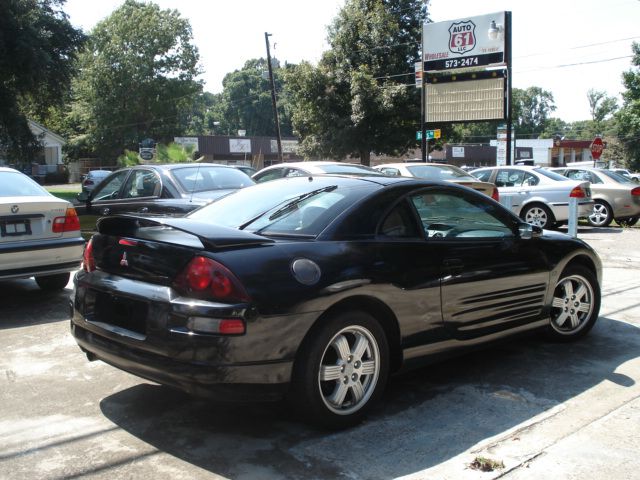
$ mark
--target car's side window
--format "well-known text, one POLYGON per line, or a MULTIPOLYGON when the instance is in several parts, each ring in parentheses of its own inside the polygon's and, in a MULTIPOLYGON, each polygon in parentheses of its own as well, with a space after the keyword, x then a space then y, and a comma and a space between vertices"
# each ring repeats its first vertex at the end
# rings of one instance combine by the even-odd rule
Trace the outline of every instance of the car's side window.
POLYGON ((407 204, 404 201, 394 207, 384 219, 381 223, 379 230, 379 235, 395 238, 420 238, 421 236, 417 228, 415 217, 407 204))
POLYGON ((539 183, 539 179, 535 176, 530 173, 526 172, 524 172, 523 181, 523 185, 534 186, 538 184, 539 183))
POLYGON ((123 197, 126 198, 150 197, 158 194, 160 190, 160 182, 156 174, 151 170, 134 170, 128 179, 124 189, 123 197))
POLYGON ((482 199, 474 197, 463 197, 459 193, 447 192, 425 192, 411 196, 411 200, 421 220, 425 234, 430 238, 437 239, 468 238, 498 238, 512 236, 513 232, 510 226, 499 217, 497 207, 482 199))
POLYGON ((383 167, 385 168, 380 168, 380 171, 383 173, 387 175, 396 176, 400 176, 400 172, 397 168, 387 167, 383 167))
POLYGON ((255 177, 254 180, 258 183, 274 180, 282 177, 284 173, 284 168, 275 168, 255 177))
POLYGON ((124 181, 129 172, 127 169, 116 173, 109 179, 99 185, 94 192, 92 197, 93 201, 116 199, 124 181))
POLYGON ((481 181, 488 182, 490 181, 491 174, 491 170, 481 170, 483 171, 472 172, 472 175, 476 178, 481 181))

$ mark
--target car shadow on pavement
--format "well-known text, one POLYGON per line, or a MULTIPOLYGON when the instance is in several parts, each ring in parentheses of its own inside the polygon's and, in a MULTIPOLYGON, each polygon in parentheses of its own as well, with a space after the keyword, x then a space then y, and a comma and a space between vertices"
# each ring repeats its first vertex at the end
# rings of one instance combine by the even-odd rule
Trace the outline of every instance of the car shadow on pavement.
POLYGON ((51 323, 69 319, 69 299, 72 291, 70 284, 63 290, 55 292, 45 292, 38 287, 33 278, 28 279, 0 281, 0 329, 13 328, 51 323))
POLYGON ((318 431, 291 417, 286 408, 278 404, 219 404, 197 399, 161 386, 140 384, 101 399, 100 407, 106 417, 124 430, 161 451, 206 470, 228 478, 250 477, 257 472, 270 478, 394 478, 423 470, 447 461, 486 439, 500 434, 554 408, 606 380, 624 388, 635 387, 634 379, 615 371, 619 366, 640 355, 640 337, 638 328, 623 322, 601 317, 590 335, 578 342, 569 344, 548 343, 537 335, 513 341, 394 377, 390 382, 383 400, 364 423, 354 428, 339 432, 318 431))

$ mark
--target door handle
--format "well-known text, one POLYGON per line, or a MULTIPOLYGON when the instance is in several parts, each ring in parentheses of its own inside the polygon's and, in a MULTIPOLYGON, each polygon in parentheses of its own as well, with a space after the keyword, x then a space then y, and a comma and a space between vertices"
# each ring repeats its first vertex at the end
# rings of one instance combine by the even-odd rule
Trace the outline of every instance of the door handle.
POLYGON ((143 207, 139 209, 139 212, 142 213, 147 213, 149 211, 148 207, 143 207))

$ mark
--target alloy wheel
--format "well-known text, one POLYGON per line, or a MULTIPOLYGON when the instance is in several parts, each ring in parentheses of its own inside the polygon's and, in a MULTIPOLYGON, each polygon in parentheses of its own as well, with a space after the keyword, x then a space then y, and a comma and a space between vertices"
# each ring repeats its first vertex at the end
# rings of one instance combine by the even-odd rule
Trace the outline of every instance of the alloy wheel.
POLYGON ((380 372, 380 350, 374 335, 367 329, 361 326, 349 326, 335 334, 324 351, 319 369, 318 380, 324 404, 332 412, 339 415, 351 415, 365 405, 375 390, 380 372))
POLYGON ((581 275, 572 275, 567 277, 562 278, 556 287, 552 305, 552 318, 551 325, 553 329, 559 333, 568 335, 576 333, 585 326, 593 314, 595 301, 594 292, 593 288, 590 282, 581 275))

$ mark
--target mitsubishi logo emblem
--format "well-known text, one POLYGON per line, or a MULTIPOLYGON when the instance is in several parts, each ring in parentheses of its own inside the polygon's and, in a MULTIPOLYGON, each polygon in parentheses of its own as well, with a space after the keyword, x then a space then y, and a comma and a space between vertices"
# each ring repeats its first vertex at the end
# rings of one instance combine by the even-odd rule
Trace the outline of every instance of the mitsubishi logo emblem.
POLYGON ((19 206, 17 205, 12 205, 11 210, 12 213, 15 214, 19 212, 19 206))
POLYGON ((126 252, 124 252, 121 259, 119 263, 121 267, 128 267, 129 265, 127 260, 127 256, 126 252))

